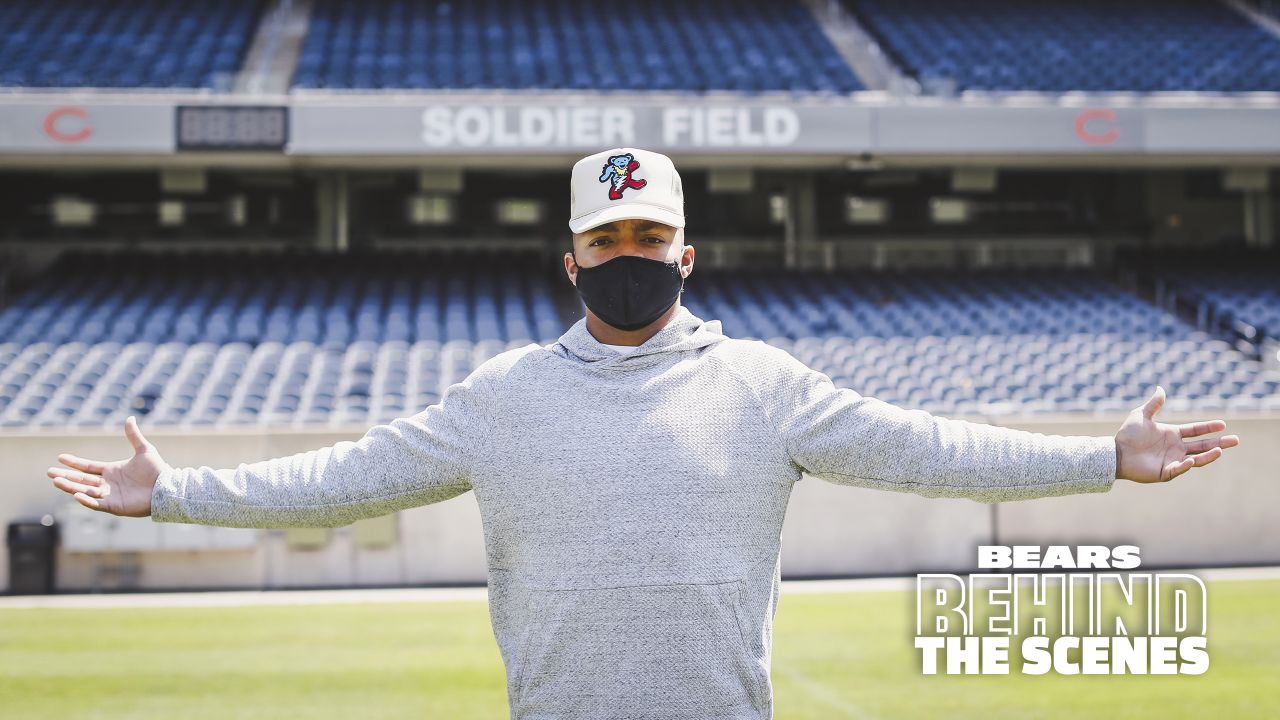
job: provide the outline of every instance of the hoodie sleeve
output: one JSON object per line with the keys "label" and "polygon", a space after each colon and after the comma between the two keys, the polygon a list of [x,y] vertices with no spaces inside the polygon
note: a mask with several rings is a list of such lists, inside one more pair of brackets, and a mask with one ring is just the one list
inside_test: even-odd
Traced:
{"label": "hoodie sleeve", "polygon": [[414,415],[371,427],[358,441],[343,441],[329,447],[224,469],[201,467],[172,468],[161,473],[153,489],[151,515],[153,521],[253,528],[302,527],[341,527],[354,521],[453,498],[471,489],[470,477],[478,446],[486,436],[485,396],[488,383],[481,378],[482,367],[465,379],[447,388],[439,402]]}
{"label": "hoodie sleeve", "polygon": [[1115,484],[1116,450],[1113,437],[1051,435],[937,416],[918,409],[908,410],[845,388],[837,388],[827,375],[811,369],[785,351],[761,342],[764,358],[758,372],[762,404],[793,462],[810,475],[837,484],[909,492],[931,497],[955,497],[990,502],[1107,491]]}

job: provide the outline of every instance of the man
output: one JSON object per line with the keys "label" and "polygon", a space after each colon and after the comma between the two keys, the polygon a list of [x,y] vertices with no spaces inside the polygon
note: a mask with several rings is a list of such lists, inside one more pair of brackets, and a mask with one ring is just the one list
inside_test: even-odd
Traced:
{"label": "man", "polygon": [[[360,440],[229,469],[167,466],[130,416],[124,428],[136,454],[128,461],[104,462],[59,455],[69,469],[50,468],[53,484],[89,507],[119,515],[233,527],[336,526],[473,492],[483,516],[493,630],[506,667],[512,718],[769,718],[774,713],[770,666],[773,621],[778,602],[780,533],[790,492],[804,472],[829,482],[990,502],[1109,490],[1117,478],[1157,483],[1213,461],[1239,441],[1235,436],[1194,439],[1226,428],[1222,420],[1172,426],[1154,421],[1164,390],[1130,413],[1114,437],[1047,435],[939,417],[836,388],[829,378],[764,342],[726,338],[718,321],[703,321],[679,305],[696,253],[684,243],[683,195],[679,176],[667,156],[621,147],[577,162],[571,180],[572,251],[564,257],[566,273],[584,300],[588,312],[555,343],[504,351],[446,390],[438,405],[369,430]],[[614,184],[607,168],[626,167],[631,184]]]}

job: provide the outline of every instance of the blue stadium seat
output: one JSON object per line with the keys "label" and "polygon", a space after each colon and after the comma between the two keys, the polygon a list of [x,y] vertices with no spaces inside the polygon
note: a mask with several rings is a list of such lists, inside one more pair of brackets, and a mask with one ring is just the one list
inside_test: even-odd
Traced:
{"label": "blue stadium seat", "polygon": [[[61,282],[36,282],[0,315],[0,426],[116,427],[131,413],[157,425],[373,424],[420,412],[484,360],[510,347],[553,342],[564,330],[549,280],[520,261],[488,256],[481,262],[444,262],[437,256],[347,256],[199,254],[88,253],[64,256],[48,271]],[[1165,385],[1173,409],[1280,408],[1280,376],[1221,340],[1085,270],[1049,270],[733,271],[704,268],[687,285],[682,301],[695,315],[720,320],[729,336],[764,339],[858,393],[938,413],[1055,412],[1119,412],[1138,405],[1158,383]],[[1254,264],[1221,271],[1201,267],[1175,285],[1223,314],[1245,312],[1260,328],[1280,304],[1278,274]]]}
{"label": "blue stadium seat", "polygon": [[90,0],[10,0],[0,4],[0,87],[152,87],[213,88],[238,71],[265,5],[265,0],[241,0],[219,3],[175,3],[162,0],[117,0],[109,3]]}
{"label": "blue stadium seat", "polygon": [[[1134,408],[1159,384],[1165,385],[1171,406],[1222,408],[1229,403],[1256,408],[1275,397],[1280,375],[1166,312],[1111,285],[1090,270],[1033,270],[836,272],[721,271],[704,268],[687,287],[682,302],[700,317],[720,319],[729,336],[759,338],[789,351],[842,386],[897,404],[943,413],[983,413],[1023,411],[1112,412]],[[1203,363],[1188,360],[1197,351]]]}
{"label": "blue stadium seat", "polygon": [[349,89],[411,88],[416,89],[521,89],[709,91],[728,90],[750,93],[766,91],[846,93],[864,89],[810,13],[800,2],[769,0],[708,0],[690,3],[665,0],[605,6],[586,0],[562,0],[553,3],[522,0],[422,1],[372,0],[356,3],[339,0],[318,0],[313,6],[311,21],[292,83],[294,88]]}
{"label": "blue stadium seat", "polygon": [[552,342],[564,329],[545,277],[527,277],[527,263],[497,256],[476,264],[486,270],[461,271],[436,257],[383,255],[376,258],[157,254],[136,256],[90,253],[64,256],[51,271],[63,280],[58,285],[39,283],[0,314],[0,424],[15,419],[26,425],[111,426],[133,413],[159,424],[260,424],[380,422],[415,413],[438,400],[447,385],[462,378],[484,359],[510,347]]}
{"label": "blue stadium seat", "polygon": [[1198,306],[1209,323],[1235,324],[1246,332],[1253,332],[1258,337],[1280,338],[1280,251],[1245,251],[1218,252],[1212,265],[1199,262],[1195,252],[1166,254],[1162,257],[1144,259],[1138,265],[1146,278],[1159,284],[1168,297],[1176,296]]}
{"label": "blue stadium seat", "polygon": [[1208,91],[1223,92],[1280,91],[1280,40],[1225,4],[1214,0],[1054,0],[1035,2],[1020,0],[972,0],[962,3],[939,0],[844,0],[848,6],[902,70],[924,82],[939,79],[955,80],[958,90],[1063,92],[1068,91]]}

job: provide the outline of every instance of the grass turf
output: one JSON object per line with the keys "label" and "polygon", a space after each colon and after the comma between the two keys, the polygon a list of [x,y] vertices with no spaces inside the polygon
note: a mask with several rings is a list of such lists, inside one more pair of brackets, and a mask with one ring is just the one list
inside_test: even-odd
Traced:
{"label": "grass turf", "polygon": [[[9,718],[361,718],[507,718],[505,677],[485,606],[481,601],[440,603],[140,609],[0,609],[0,715]],[[894,592],[783,595],[776,621],[773,674],[776,719],[930,717],[1034,720],[1038,718],[1280,718],[1280,580],[1209,583],[1209,670],[1205,675],[1143,676],[923,676],[912,643],[914,594]]]}

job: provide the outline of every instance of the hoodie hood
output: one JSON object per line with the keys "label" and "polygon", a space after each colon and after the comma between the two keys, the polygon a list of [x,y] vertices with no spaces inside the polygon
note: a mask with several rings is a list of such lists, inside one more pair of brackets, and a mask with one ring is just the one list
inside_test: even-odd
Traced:
{"label": "hoodie hood", "polygon": [[682,305],[668,323],[660,331],[629,353],[621,355],[597,340],[587,329],[585,316],[572,325],[549,349],[556,355],[570,361],[589,365],[593,367],[627,369],[646,366],[660,361],[665,354],[680,352],[709,346],[727,339],[722,333],[721,320],[703,321]]}

